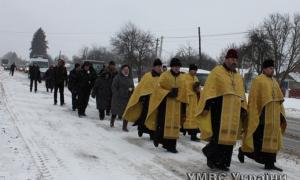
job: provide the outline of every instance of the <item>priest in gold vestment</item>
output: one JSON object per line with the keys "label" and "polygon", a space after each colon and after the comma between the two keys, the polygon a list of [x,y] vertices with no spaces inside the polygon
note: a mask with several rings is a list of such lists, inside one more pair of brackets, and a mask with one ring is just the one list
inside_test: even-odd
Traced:
{"label": "priest in gold vestment", "polygon": [[257,162],[265,165],[265,169],[270,170],[275,170],[282,171],[282,169],[275,166],[276,158],[276,154],[280,149],[282,145],[282,135],[286,127],[286,123],[285,114],[284,110],[283,105],[284,98],[278,83],[273,77],[274,69],[274,60],[267,60],[263,62],[263,73],[254,79],[251,84],[251,88],[249,93],[248,116],[248,120],[245,134],[243,140],[243,144],[239,151],[238,158],[243,164],[244,160],[244,155],[256,161]]}
{"label": "priest in gold vestment", "polygon": [[179,59],[173,58],[170,63],[171,69],[166,71],[162,73],[159,79],[159,86],[153,93],[150,100],[147,118],[145,122],[147,128],[154,131],[154,138],[153,142],[156,147],[161,143],[168,152],[177,153],[176,144],[177,140],[179,137],[179,132],[181,125],[181,119],[185,119],[185,109],[183,104],[185,103],[184,91],[183,82],[184,82],[183,75],[180,71],[181,63]]}
{"label": "priest in gold vestment", "polygon": [[131,96],[124,113],[122,118],[129,122],[133,122],[134,126],[138,125],[138,134],[140,138],[144,133],[150,134],[150,139],[154,138],[153,137],[153,131],[148,129],[145,125],[145,121],[147,116],[150,98],[154,90],[158,88],[158,80],[160,75],[162,71],[162,63],[160,59],[155,59],[153,63],[153,66],[151,72],[149,72],[144,75]]}
{"label": "priest in gold vestment", "polygon": [[201,135],[201,139],[205,140],[210,142],[201,150],[207,158],[207,166],[213,169],[214,168],[228,172],[231,162],[233,147],[240,136],[240,133],[242,124],[242,120],[246,113],[247,106],[245,96],[243,80],[239,73],[236,70],[238,55],[236,50],[230,49],[227,53],[223,65],[220,65],[214,68],[209,75],[201,92],[200,100],[198,104],[196,116],[198,118]]}

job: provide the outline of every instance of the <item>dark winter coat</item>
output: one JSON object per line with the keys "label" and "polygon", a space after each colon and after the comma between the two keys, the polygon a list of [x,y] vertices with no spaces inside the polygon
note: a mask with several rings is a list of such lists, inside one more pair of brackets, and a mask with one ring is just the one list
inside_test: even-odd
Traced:
{"label": "dark winter coat", "polygon": [[[111,110],[112,114],[120,116],[122,116],[126,107],[130,97],[132,93],[134,88],[134,84],[133,80],[131,76],[125,76],[121,73],[119,73],[114,79],[112,85],[112,97]],[[132,90],[130,91],[129,89],[131,88]]]}
{"label": "dark winter coat", "polygon": [[54,87],[54,69],[49,68],[45,73],[44,78],[46,82],[46,88],[50,88],[50,89]]}
{"label": "dark winter coat", "polygon": [[94,85],[94,83],[96,78],[96,74],[94,72],[90,71],[81,70],[79,75],[78,84],[78,88],[79,92],[90,92],[92,88]]}
{"label": "dark winter coat", "polygon": [[29,71],[29,76],[31,80],[34,80],[41,81],[41,77],[40,68],[37,66],[30,66]]}
{"label": "dark winter coat", "polygon": [[78,71],[74,68],[75,69],[71,70],[68,78],[68,88],[71,92],[76,91],[78,91],[79,81],[80,75],[80,71]]}
{"label": "dark winter coat", "polygon": [[111,88],[113,80],[117,73],[116,71],[110,71],[107,69],[106,69],[102,71],[102,72],[98,77],[96,81],[92,92],[92,96],[97,98],[96,99],[97,109],[103,110],[110,106],[112,95],[112,88]]}
{"label": "dark winter coat", "polygon": [[65,84],[64,83],[67,79],[67,71],[65,66],[58,66],[54,67],[54,83],[55,87],[57,85]]}
{"label": "dark winter coat", "polygon": [[10,67],[10,71],[14,71],[16,69],[16,65],[14,64],[13,63]]}

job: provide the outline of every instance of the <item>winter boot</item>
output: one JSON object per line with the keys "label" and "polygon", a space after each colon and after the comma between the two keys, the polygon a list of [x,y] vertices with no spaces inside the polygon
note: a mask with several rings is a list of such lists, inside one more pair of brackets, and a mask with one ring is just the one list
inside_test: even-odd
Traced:
{"label": "winter boot", "polygon": [[282,169],[275,166],[274,163],[266,163],[265,165],[265,169],[268,170],[276,170],[282,172],[283,170]]}
{"label": "winter boot", "polygon": [[241,149],[242,148],[239,148],[238,157],[239,161],[242,163],[244,163],[244,154]]}
{"label": "winter boot", "polygon": [[111,117],[110,126],[110,127],[114,127],[114,124],[116,117],[112,115]]}
{"label": "winter boot", "polygon": [[128,122],[129,121],[123,120],[123,125],[122,130],[126,132],[128,132],[127,126]]}

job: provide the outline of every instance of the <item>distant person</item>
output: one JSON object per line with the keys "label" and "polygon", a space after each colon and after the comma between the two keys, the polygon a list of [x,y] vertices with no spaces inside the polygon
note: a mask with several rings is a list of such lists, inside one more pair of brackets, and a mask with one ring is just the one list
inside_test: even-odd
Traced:
{"label": "distant person", "polygon": [[44,77],[46,86],[47,93],[48,91],[49,93],[49,89],[51,93],[52,93],[54,86],[54,68],[52,64],[45,73]]}
{"label": "distant person", "polygon": [[163,72],[167,71],[167,66],[165,65],[163,65]]}
{"label": "distant person", "polygon": [[78,115],[79,117],[86,116],[86,115],[85,111],[88,104],[91,91],[92,87],[93,88],[96,77],[96,73],[93,69],[91,64],[88,62],[84,62],[84,63],[80,72],[79,80],[78,85]]}
{"label": "distant person", "polygon": [[10,67],[10,75],[13,76],[14,74],[14,70],[15,72],[16,66],[14,62]]}
{"label": "distant person", "polygon": [[[112,113],[110,126],[114,128],[114,123],[117,115],[121,118],[123,114],[128,102],[130,97],[133,92],[134,88],[134,83],[132,78],[129,73],[129,66],[124,64],[121,68],[120,73],[113,79],[112,88],[112,96],[111,109]],[[128,121],[123,120],[123,131],[127,132],[128,131],[127,127]]]}
{"label": "distant person", "polygon": [[67,71],[66,69],[64,60],[60,59],[58,62],[58,64],[54,69],[54,105],[58,104],[57,103],[57,93],[59,89],[60,97],[60,104],[61,106],[64,105],[64,85],[67,80]]}
{"label": "distant person", "polygon": [[36,94],[37,90],[37,82],[41,83],[40,69],[38,65],[35,62],[32,66],[31,65],[29,69],[30,85],[30,92],[32,92],[33,84],[34,81],[34,90]]}
{"label": "distant person", "polygon": [[78,105],[78,95],[79,89],[78,85],[79,81],[81,68],[79,63],[76,63],[74,69],[70,71],[69,77],[68,80],[68,89],[71,91],[72,95],[72,110],[75,111],[77,109]]}
{"label": "distant person", "polygon": [[112,94],[112,90],[111,86],[114,78],[117,74],[116,68],[115,67],[115,63],[112,61],[110,61],[108,67],[103,70],[98,77],[95,83],[92,93],[92,97],[95,98],[96,98],[97,109],[99,110],[99,116],[100,120],[103,120],[105,116],[105,110],[108,117],[110,115],[111,103]]}

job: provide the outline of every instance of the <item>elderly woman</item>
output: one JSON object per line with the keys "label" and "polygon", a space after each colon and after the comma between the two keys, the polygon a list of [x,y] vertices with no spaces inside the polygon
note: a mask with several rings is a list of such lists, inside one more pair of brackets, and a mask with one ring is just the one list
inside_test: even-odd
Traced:
{"label": "elderly woman", "polygon": [[[111,111],[112,113],[110,125],[112,127],[114,127],[114,122],[116,118],[116,116],[122,117],[123,114],[130,97],[134,89],[134,85],[132,77],[129,74],[129,66],[124,64],[121,68],[120,73],[116,76],[115,77],[112,84],[112,94]],[[127,126],[127,121],[123,120],[123,131],[128,131]]]}

